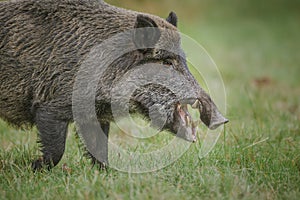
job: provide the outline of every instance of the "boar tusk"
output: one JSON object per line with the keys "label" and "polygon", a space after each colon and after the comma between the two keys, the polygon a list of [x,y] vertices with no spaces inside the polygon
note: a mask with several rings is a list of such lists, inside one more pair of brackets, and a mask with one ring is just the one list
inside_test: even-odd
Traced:
{"label": "boar tusk", "polygon": [[200,104],[199,100],[196,100],[194,104],[192,106],[193,109],[198,109],[199,108],[199,104]]}
{"label": "boar tusk", "polygon": [[188,115],[185,116],[186,120],[186,125],[189,126],[190,126],[191,122],[191,121]]}

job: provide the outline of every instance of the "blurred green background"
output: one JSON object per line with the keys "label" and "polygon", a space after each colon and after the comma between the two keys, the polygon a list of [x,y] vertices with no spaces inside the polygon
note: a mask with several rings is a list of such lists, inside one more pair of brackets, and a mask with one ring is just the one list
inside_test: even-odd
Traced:
{"label": "blurred green background", "polygon": [[[200,143],[193,145],[186,154],[172,165],[158,172],[137,175],[121,173],[111,169],[105,172],[100,172],[93,167],[92,171],[88,161],[82,157],[83,152],[79,149],[74,134],[69,134],[66,152],[60,164],[50,172],[34,174],[30,170],[30,161],[38,155],[36,141],[36,130],[17,131],[0,121],[0,199],[53,199],[59,197],[65,199],[199,199],[298,199],[300,195],[300,56],[300,1],[292,0],[181,0],[106,0],[111,4],[126,8],[154,14],[166,18],[170,11],[175,11],[179,18],[179,30],[198,41],[208,52],[216,63],[222,75],[225,85],[227,97],[227,116],[230,121],[212,152],[204,160],[198,157]],[[147,149],[147,144],[155,144],[164,141],[160,138],[135,144],[134,149]],[[113,126],[112,139],[124,140],[117,128]]]}

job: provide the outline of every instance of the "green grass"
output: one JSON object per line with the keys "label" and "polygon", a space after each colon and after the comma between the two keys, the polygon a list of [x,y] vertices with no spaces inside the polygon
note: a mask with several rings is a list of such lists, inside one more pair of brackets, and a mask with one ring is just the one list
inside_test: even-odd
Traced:
{"label": "green grass", "polygon": [[[217,64],[224,79],[227,96],[227,115],[230,121],[214,149],[208,156],[202,159],[198,158],[199,143],[194,145],[175,163],[159,171],[145,174],[133,174],[123,173],[110,169],[106,171],[99,171],[91,166],[88,160],[83,157],[83,153],[74,134],[69,132],[66,152],[60,164],[50,172],[32,173],[30,169],[30,162],[39,155],[36,139],[36,130],[17,131],[0,121],[0,199],[106,199],[257,199],[298,199],[300,195],[300,59],[299,21],[300,15],[296,12],[299,7],[295,1],[262,1],[240,1],[232,0],[230,4],[224,1],[177,1],[165,1],[161,2],[144,0],[137,3],[130,1],[124,6],[146,11],[147,9],[162,16],[167,15],[168,10],[176,10],[180,15],[180,29],[194,38],[207,49]],[[144,144],[135,144],[141,149],[146,151],[150,142],[161,144],[171,136],[161,136],[161,139],[153,139]],[[114,126],[111,139],[119,139],[122,135]],[[64,163],[72,170],[68,171],[62,169]],[[112,1],[120,5],[126,2]]]}

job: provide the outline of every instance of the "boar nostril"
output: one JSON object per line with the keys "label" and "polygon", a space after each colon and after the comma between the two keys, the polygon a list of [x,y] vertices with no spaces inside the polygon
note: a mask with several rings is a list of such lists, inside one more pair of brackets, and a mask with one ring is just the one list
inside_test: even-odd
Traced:
{"label": "boar nostril", "polygon": [[229,121],[229,120],[223,117],[221,117],[223,118],[216,121],[214,121],[209,125],[209,129],[213,130],[224,124],[228,123]]}

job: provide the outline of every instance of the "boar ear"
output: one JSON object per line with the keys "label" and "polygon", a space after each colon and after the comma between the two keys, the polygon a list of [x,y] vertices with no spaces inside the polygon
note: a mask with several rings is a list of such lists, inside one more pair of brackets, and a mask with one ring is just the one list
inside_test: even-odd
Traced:
{"label": "boar ear", "polygon": [[166,20],[171,24],[176,27],[177,27],[178,18],[177,17],[176,13],[172,11],[171,13],[170,11],[170,13]]}
{"label": "boar ear", "polygon": [[153,48],[158,41],[161,35],[160,31],[157,25],[154,20],[149,17],[142,15],[138,15],[136,20],[134,33],[133,38],[134,36],[133,40],[135,44],[138,49]]}

